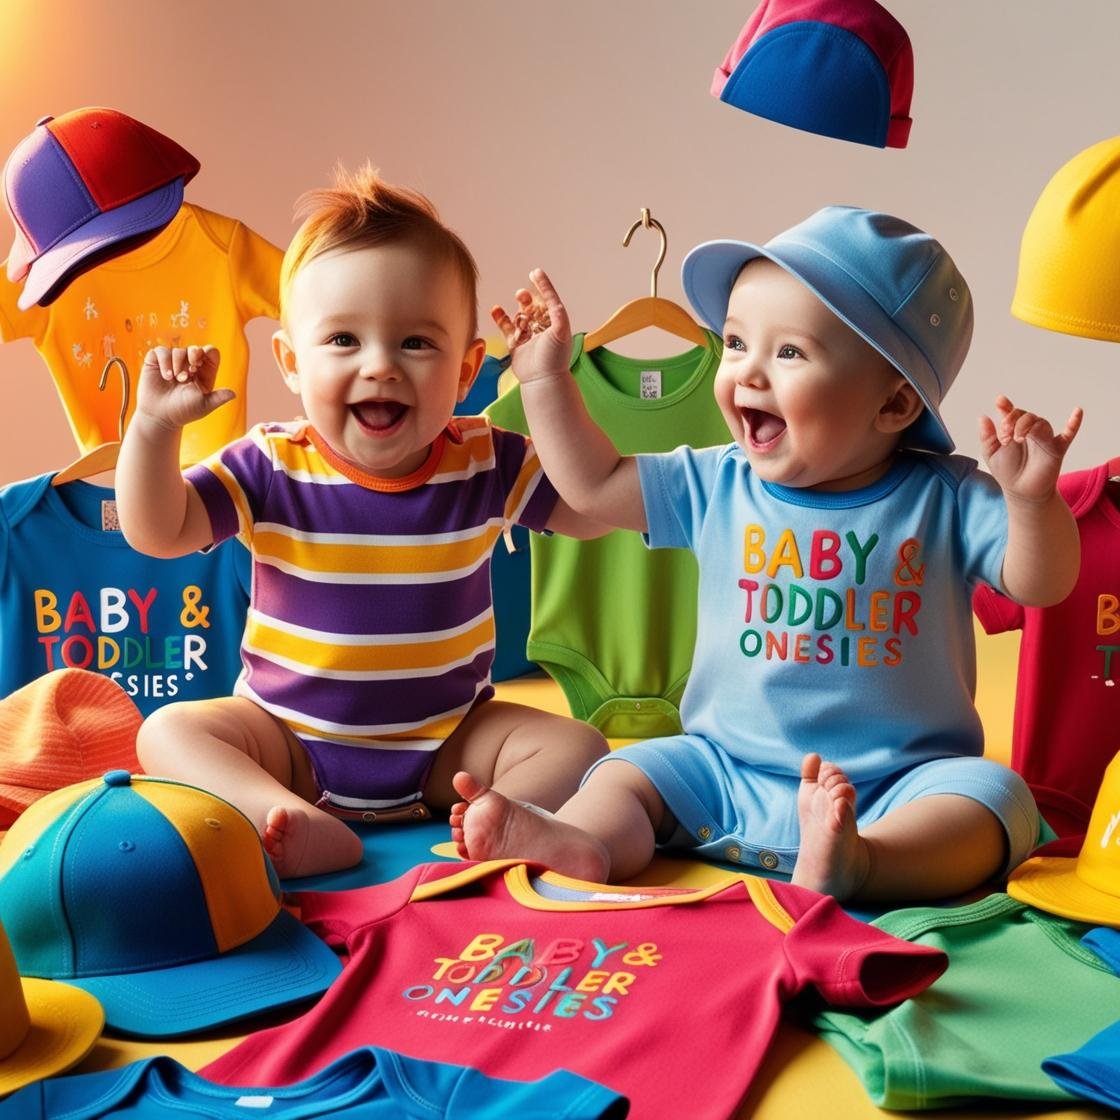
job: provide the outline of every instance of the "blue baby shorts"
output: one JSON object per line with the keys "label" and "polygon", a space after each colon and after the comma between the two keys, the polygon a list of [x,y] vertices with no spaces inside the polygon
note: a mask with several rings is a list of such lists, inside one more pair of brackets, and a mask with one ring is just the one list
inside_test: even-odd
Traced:
{"label": "blue baby shorts", "polygon": [[[625,761],[637,766],[653,784],[678,823],[674,833],[662,842],[662,847],[686,849],[702,858],[743,865],[744,869],[791,874],[798,852],[800,830],[796,806],[800,775],[769,770],[732,757],[725,749],[703,736],[685,735],[651,739],[623,747],[598,760],[585,775],[605,764]],[[926,796],[948,794],[964,795],[985,805],[1002,823],[1008,839],[1009,857],[1005,872],[1023,862],[1039,840],[1039,814],[1031,792],[1021,776],[994,760],[967,756],[953,756],[933,760],[855,785],[857,825],[861,830],[896,807]]]}

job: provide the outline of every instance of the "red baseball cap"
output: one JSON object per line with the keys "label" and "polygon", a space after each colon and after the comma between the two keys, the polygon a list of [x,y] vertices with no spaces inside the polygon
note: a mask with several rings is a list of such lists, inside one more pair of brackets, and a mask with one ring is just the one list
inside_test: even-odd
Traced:
{"label": "red baseball cap", "polygon": [[184,185],[199,171],[199,161],[169,137],[117,110],[93,107],[75,110],[58,117],[43,117],[10,154],[3,172],[4,200],[17,231],[7,262],[7,276],[14,282],[25,281],[18,307],[51,303],[76,275],[153,237],[170,222],[182,205]]}
{"label": "red baseball cap", "polygon": [[0,828],[8,828],[19,814],[45,794],[114,769],[140,770],[134,745],[142,717],[137,707],[118,684],[100,673],[74,668],[64,668],[45,674],[0,700]]}

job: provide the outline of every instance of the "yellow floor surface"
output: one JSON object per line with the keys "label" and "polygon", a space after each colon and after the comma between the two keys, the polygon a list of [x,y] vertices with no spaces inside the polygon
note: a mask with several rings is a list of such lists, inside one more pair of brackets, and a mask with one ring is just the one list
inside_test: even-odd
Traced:
{"label": "yellow floor surface", "polygon": [[[829,1120],[861,1120],[903,1115],[883,1111],[872,1104],[857,1077],[831,1047],[797,1025],[783,1023],[750,1092],[735,1119],[780,1120],[820,1117]],[[986,730],[989,755],[1006,762],[1009,757],[1018,635],[987,636],[977,629],[979,672],[977,702]],[[216,1033],[177,1043],[103,1037],[75,1073],[116,1067],[153,1054],[168,1053],[193,1070],[214,1060],[241,1039],[244,1034]],[[985,1118],[1041,1116],[1071,1120],[1111,1116],[1110,1112],[1089,1108],[1025,1108],[1020,1104],[1011,1107],[939,1110],[921,1115],[953,1117],[957,1120],[981,1120]],[[544,676],[523,678],[498,685],[498,697],[566,714],[566,705],[558,687]],[[634,883],[700,887],[718,873],[716,868],[688,861],[657,859]],[[258,1028],[285,1020],[281,1014],[254,1022]]]}

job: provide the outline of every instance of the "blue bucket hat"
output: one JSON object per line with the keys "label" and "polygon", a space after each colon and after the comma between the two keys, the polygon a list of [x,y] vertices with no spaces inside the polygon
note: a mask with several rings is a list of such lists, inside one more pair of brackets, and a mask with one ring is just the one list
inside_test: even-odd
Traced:
{"label": "blue bucket hat", "polygon": [[683,261],[683,288],[700,317],[716,332],[722,332],[731,290],[744,264],[759,257],[771,260],[806,285],[831,311],[885,357],[914,387],[925,407],[902,437],[906,447],[946,453],[955,447],[938,409],[966,357],[973,331],[973,308],[970,290],[947,251],[934,238],[897,217],[851,207],[833,206],[822,209],[762,245],[730,240],[710,241],[694,248]]}

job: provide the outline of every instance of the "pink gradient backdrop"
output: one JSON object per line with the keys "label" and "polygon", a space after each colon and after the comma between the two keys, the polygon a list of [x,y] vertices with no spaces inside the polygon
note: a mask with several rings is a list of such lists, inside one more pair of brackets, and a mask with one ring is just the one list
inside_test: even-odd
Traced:
{"label": "pink gradient backdrop", "polygon": [[[0,152],[7,153],[41,115],[97,103],[121,109],[170,134],[200,158],[203,170],[188,188],[187,199],[238,218],[283,246],[291,234],[291,203],[303,189],[324,182],[337,159],[352,166],[369,157],[388,177],[426,191],[472,248],[482,269],[481,308],[508,296],[534,264],[548,267],[568,301],[576,328],[594,327],[621,302],[645,293],[657,238],[640,236],[624,251],[619,239],[644,205],[668,227],[670,245],[660,293],[680,300],[679,263],[689,246],[714,236],[764,239],[828,202],[852,203],[896,212],[935,233],[953,253],[974,291],[979,315],[972,354],[944,409],[961,451],[976,453],[975,417],[1001,389],[1057,419],[1081,402],[1088,420],[1067,464],[1084,467],[1120,450],[1113,435],[1120,353],[1113,345],[1044,332],[1009,317],[1020,230],[1051,173],[1080,149],[1118,132],[1115,85],[1120,8],[1113,0],[1083,0],[1063,11],[1039,0],[887,0],[912,37],[917,65],[910,148],[882,151],[797,132],[731,109],[708,96],[711,73],[755,5],[724,0],[572,0],[545,7],[487,0],[281,0],[267,4],[236,0],[3,0],[0,10]],[[0,346],[7,415],[0,452],[0,483],[60,467],[76,453],[51,381],[29,341]],[[287,418],[296,404],[279,383],[267,346],[273,325],[260,319],[251,326],[250,419]],[[0,246],[10,244],[10,224],[0,215]]]}

